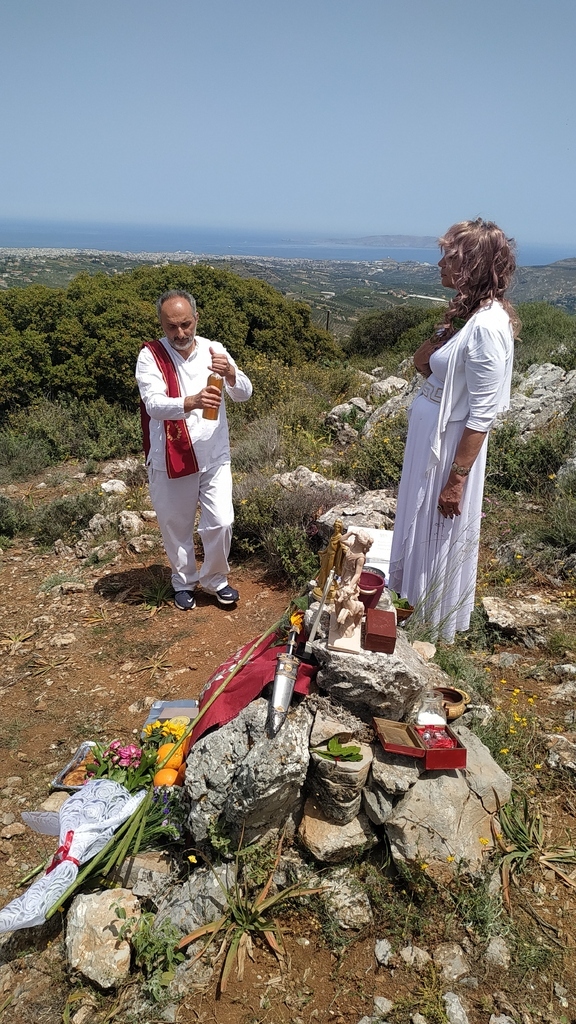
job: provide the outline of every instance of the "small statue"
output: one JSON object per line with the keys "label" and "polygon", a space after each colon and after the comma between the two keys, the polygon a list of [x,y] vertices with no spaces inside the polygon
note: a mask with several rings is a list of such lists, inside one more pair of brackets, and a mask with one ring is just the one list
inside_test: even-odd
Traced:
{"label": "small statue", "polygon": [[[333,531],[331,536],[325,548],[320,553],[320,570],[316,579],[316,585],[312,592],[313,596],[316,600],[322,600],[323,590],[330,571],[334,568],[336,575],[340,575],[340,557],[340,542],[342,538],[343,525],[342,521],[337,519],[334,524]],[[334,582],[329,591],[327,597],[327,602],[333,602],[336,591],[336,585]]]}
{"label": "small statue", "polygon": [[348,638],[353,636],[356,630],[360,625],[364,612],[364,606],[359,599],[359,580],[366,560],[366,556],[372,545],[373,539],[365,529],[352,529],[340,538],[341,560],[340,582],[334,599],[336,620],[338,627],[338,636]]}

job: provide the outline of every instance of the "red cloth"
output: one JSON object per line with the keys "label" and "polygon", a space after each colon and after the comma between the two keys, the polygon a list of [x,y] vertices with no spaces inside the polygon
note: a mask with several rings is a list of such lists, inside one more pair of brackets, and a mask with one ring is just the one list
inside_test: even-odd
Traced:
{"label": "red cloth", "polygon": [[[214,702],[192,732],[191,746],[209,729],[226,724],[234,718],[250,703],[260,695],[263,689],[274,677],[278,655],[286,650],[285,645],[272,646],[278,635],[274,634],[264,640],[255,650],[248,663],[237,672],[223,692]],[[242,658],[254,643],[253,639],[242,647],[217,669],[208,682],[201,697],[199,711],[205,706],[212,694],[222,683],[232,669]],[[317,666],[300,662],[295,685],[295,692],[308,695],[310,686],[317,673]]]}
{"label": "red cloth", "polygon": [[[198,473],[199,468],[185,418],[181,420],[164,420],[166,444],[166,466],[168,477],[174,479]],[[151,352],[166,383],[167,396],[171,398],[181,397],[179,380],[175,366],[169,354],[159,340],[144,342],[143,347],[147,347]],[[140,401],[140,411],[144,451],[147,459],[150,447],[149,422],[150,418],[142,401]]]}

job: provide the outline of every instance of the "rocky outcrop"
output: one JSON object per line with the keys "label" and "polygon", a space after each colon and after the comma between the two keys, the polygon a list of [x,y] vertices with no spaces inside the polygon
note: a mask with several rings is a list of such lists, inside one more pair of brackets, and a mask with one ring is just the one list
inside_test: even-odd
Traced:
{"label": "rocky outcrop", "polygon": [[292,710],[279,733],[271,740],[266,733],[267,700],[259,699],[250,704],[231,722],[199,740],[194,746],[189,756],[186,777],[186,790],[192,804],[188,825],[196,844],[204,844],[215,824],[238,841],[244,827],[244,843],[250,843],[286,826],[289,833],[294,832],[301,817],[304,796],[302,791],[309,763],[309,738],[313,717],[305,702]]}

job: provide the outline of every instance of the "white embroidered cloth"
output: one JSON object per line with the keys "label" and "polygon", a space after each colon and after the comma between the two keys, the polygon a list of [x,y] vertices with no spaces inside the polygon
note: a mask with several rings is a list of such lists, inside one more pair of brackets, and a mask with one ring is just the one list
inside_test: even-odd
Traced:
{"label": "white embroidered cloth", "polygon": [[59,900],[76,878],[80,865],[90,860],[102,850],[122,823],[130,817],[145,796],[144,790],[132,795],[120,784],[107,779],[91,780],[65,802],[59,812],[24,812],[21,819],[36,832],[59,837],[60,845],[44,875],[30,886],[26,892],[9,903],[0,913],[0,933],[39,925],[44,922],[47,911]]}

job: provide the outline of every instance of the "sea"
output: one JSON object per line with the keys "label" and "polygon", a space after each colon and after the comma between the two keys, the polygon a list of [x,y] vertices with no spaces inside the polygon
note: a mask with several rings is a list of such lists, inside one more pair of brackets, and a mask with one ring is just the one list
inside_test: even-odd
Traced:
{"label": "sea", "polygon": [[[299,233],[292,236],[280,233],[186,227],[83,223],[4,220],[0,219],[0,248],[86,249],[107,252],[138,253],[176,253],[207,256],[266,257],[274,258],[352,261],[376,261],[390,259],[400,262],[437,263],[439,256],[437,247],[418,248],[363,245]],[[563,245],[527,244],[518,242],[518,264],[524,266],[544,265],[568,258],[576,258],[576,243]]]}

